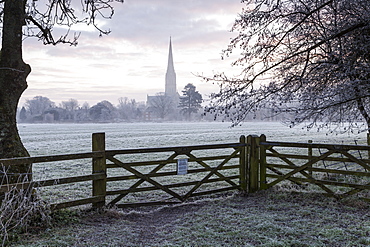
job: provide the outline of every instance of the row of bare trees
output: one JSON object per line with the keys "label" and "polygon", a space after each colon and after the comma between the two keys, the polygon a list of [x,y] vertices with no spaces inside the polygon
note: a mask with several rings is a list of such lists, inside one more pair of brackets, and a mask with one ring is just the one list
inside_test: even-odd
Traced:
{"label": "row of bare trees", "polygon": [[99,102],[91,107],[87,102],[80,105],[77,99],[70,99],[66,101],[62,101],[58,106],[47,97],[41,96],[35,96],[34,98],[26,100],[25,104],[20,110],[18,116],[19,122],[27,122],[31,123],[38,122],[102,122],[125,121],[141,121],[146,107],[144,103],[138,103],[135,99],[131,99],[124,97],[119,98],[119,103],[116,107],[110,102],[106,100]]}
{"label": "row of bare trees", "polygon": [[150,97],[150,100],[148,105],[143,102],[138,102],[134,99],[130,99],[126,97],[122,97],[118,99],[118,105],[114,106],[111,102],[104,100],[90,107],[90,105],[86,102],[80,105],[77,99],[70,99],[66,101],[62,101],[58,106],[47,97],[41,96],[36,96],[31,99],[27,99],[24,105],[20,110],[18,116],[19,122],[37,123],[40,122],[103,122],[142,121],[159,119],[162,120],[183,120],[200,119],[200,114],[196,115],[200,109],[202,109],[201,103],[203,102],[202,95],[198,92],[193,84],[187,84],[182,92],[182,96],[176,99],[170,97],[162,93]]}

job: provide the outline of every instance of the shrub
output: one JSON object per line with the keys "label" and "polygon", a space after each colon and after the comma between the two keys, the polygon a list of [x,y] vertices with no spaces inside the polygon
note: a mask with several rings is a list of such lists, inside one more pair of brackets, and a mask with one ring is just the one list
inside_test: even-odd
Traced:
{"label": "shrub", "polygon": [[51,220],[51,213],[50,206],[44,201],[39,198],[34,189],[31,194],[30,189],[17,189],[16,187],[12,187],[9,191],[4,194],[0,207],[0,242],[1,246],[7,246],[10,242],[18,240],[19,233],[34,232],[49,227]]}

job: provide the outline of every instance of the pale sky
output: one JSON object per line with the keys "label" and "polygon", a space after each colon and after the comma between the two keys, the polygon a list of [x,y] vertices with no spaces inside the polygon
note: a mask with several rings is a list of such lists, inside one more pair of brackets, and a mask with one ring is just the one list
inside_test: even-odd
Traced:
{"label": "pale sky", "polygon": [[226,49],[230,39],[237,34],[230,32],[233,22],[244,5],[238,0],[127,0],[122,4],[115,4],[115,13],[112,20],[106,20],[101,24],[112,31],[108,36],[99,37],[99,33],[91,27],[81,26],[75,27],[81,34],[77,48],[66,45],[45,46],[35,38],[24,40],[24,60],[31,65],[32,71],[28,78],[28,88],[24,93],[20,102],[21,107],[27,99],[31,99],[35,96],[44,96],[58,104],[71,98],[77,99],[81,105],[87,101],[91,106],[103,100],[108,100],[117,106],[119,97],[126,97],[140,101],[145,101],[147,95],[153,95],[164,90],[168,53],[169,40],[171,35],[175,70],[177,77],[177,89],[181,96],[181,91],[187,83],[193,83],[205,99],[212,92],[217,92],[218,86],[203,81],[193,74],[202,74],[210,76],[215,72],[227,71],[236,74],[236,70],[231,68],[231,63],[235,58],[221,60],[221,50]]}

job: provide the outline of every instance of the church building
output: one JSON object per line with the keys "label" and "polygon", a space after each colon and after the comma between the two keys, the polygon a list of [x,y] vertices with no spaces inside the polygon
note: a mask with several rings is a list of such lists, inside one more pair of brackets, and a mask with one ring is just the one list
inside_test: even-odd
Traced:
{"label": "church building", "polygon": [[177,91],[176,78],[176,74],[174,68],[173,57],[172,50],[172,46],[171,37],[170,39],[169,49],[168,62],[167,69],[165,79],[165,95],[172,98],[172,100],[174,100],[178,105],[179,99],[179,95]]}
{"label": "church building", "polygon": [[172,42],[170,37],[168,58],[167,69],[165,76],[165,91],[157,93],[155,96],[147,96],[147,115],[146,119],[150,120],[154,118],[153,114],[156,114],[159,118],[163,119],[167,116],[173,115],[171,116],[174,117],[178,111],[177,107],[179,104],[180,95],[177,91],[176,79],[176,75],[174,67],[172,48]]}

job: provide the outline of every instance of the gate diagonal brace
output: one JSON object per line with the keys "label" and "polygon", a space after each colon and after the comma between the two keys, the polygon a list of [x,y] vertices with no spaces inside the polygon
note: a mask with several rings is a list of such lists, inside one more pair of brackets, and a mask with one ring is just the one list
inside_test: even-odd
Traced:
{"label": "gate diagonal brace", "polygon": [[192,193],[196,190],[206,181],[220,169],[231,159],[235,157],[239,152],[239,150],[236,150],[227,158],[216,167],[213,168],[208,175],[207,175],[192,188],[187,194],[182,197],[184,201],[190,197]]}
{"label": "gate diagonal brace", "polygon": [[[216,175],[220,178],[224,178],[226,182],[233,186],[238,186],[237,184],[230,179],[226,178],[224,175],[217,171],[215,171],[215,175]],[[201,165],[209,171],[212,171],[212,167],[205,163],[206,162],[200,161],[196,161],[197,163]],[[192,159],[198,159],[193,154],[189,153],[187,156]],[[238,150],[237,150],[238,152],[240,151]]]}
{"label": "gate diagonal brace", "polygon": [[[294,167],[298,167],[295,164],[288,159],[283,157],[278,157],[278,156],[280,153],[275,150],[274,150],[272,146],[271,145],[268,149],[274,156],[275,157],[279,158],[289,165],[289,166]],[[285,175],[284,174],[284,173],[275,168],[271,167],[268,167],[270,170],[281,176]],[[293,179],[288,178],[288,180],[296,184],[301,185],[302,185],[302,183],[298,181],[294,181]],[[302,171],[301,173],[304,175]]]}
{"label": "gate diagonal brace", "polygon": [[277,179],[271,183],[270,182],[269,186],[273,186],[285,179],[287,179],[299,172],[305,176],[313,182],[311,183],[313,183],[317,185],[328,193],[334,195],[334,192],[321,183],[316,180],[311,176],[304,171],[303,170],[307,168],[313,164],[327,157],[336,152],[336,150],[328,150],[327,152],[316,158],[309,161],[305,164],[301,166],[297,166],[288,159],[285,159],[290,163],[287,163],[291,166],[297,167],[294,170]]}
{"label": "gate diagonal brace", "polygon": [[352,155],[353,154],[348,153],[348,150],[336,150],[340,153],[347,157],[355,163],[356,163],[364,168],[366,169],[364,170],[370,170],[370,166],[366,164],[366,163]]}
{"label": "gate diagonal brace", "polygon": [[133,168],[117,159],[113,157],[107,157],[107,159],[113,162],[117,165],[123,168],[137,176],[144,182],[146,181],[150,183],[156,187],[166,192],[172,196],[176,198],[182,202],[183,200],[183,198],[178,194],[168,188],[164,186],[152,179],[148,176],[145,175]]}
{"label": "gate diagonal brace", "polygon": [[[115,204],[119,201],[124,197],[130,193],[129,191],[128,192],[121,194],[111,201],[108,205],[111,206]],[[160,164],[155,168],[151,171],[150,170],[149,174],[154,174],[161,169],[166,165],[169,163],[162,163],[164,164]],[[141,179],[138,181],[129,188],[129,190],[137,188],[139,186],[146,181],[143,179]],[[167,157],[167,161],[171,161],[178,155],[175,153],[168,158]]]}
{"label": "gate diagonal brace", "polygon": [[[349,191],[345,193],[339,195],[340,198],[343,198],[353,195],[362,191],[366,189],[355,188],[355,189]],[[369,186],[370,184],[370,183],[368,183],[364,185]]]}

